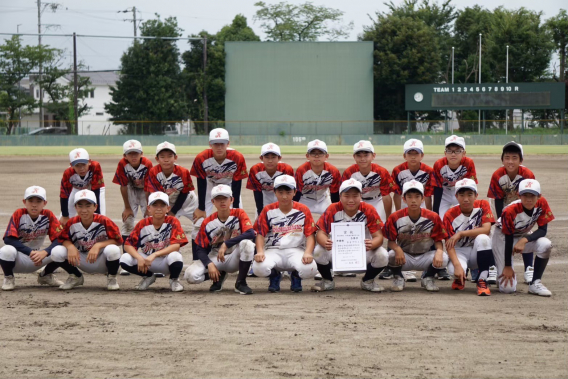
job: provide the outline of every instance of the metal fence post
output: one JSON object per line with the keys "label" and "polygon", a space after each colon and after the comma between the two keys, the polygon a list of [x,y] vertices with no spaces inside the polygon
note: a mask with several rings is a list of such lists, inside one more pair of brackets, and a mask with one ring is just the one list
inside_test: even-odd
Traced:
{"label": "metal fence post", "polygon": [[410,112],[407,112],[407,134],[410,135]]}

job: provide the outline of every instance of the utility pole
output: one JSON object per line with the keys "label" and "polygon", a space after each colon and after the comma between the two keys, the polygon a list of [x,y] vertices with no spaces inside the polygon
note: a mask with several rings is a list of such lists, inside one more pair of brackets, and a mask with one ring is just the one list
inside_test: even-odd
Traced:
{"label": "utility pole", "polygon": [[[20,100],[20,93],[22,89],[21,84],[21,79],[18,83],[18,103]],[[19,122],[18,124],[21,131],[21,118],[22,120],[21,113],[21,104],[19,108],[18,107],[19,113]],[[19,26],[23,25],[22,24],[18,24],[17,27],[17,33],[19,36]]]}
{"label": "utility pole", "polygon": [[74,115],[75,127],[72,134],[78,134],[78,87],[77,66],[77,62],[76,39],[76,34],[74,31],[73,36],[73,51],[74,83]]}
{"label": "utility pole", "polygon": [[208,111],[207,88],[206,74],[207,62],[207,37],[203,35],[203,77],[204,81],[203,92],[204,114],[205,130],[206,133],[209,133],[208,118]]}
{"label": "utility pole", "polygon": [[134,6],[130,9],[126,9],[122,11],[118,11],[117,13],[125,13],[132,12],[133,14],[133,18],[132,20],[128,19],[124,19],[123,21],[132,22],[133,24],[134,33],[134,37],[137,37],[137,22],[143,20],[137,20],[136,9],[136,7]]}

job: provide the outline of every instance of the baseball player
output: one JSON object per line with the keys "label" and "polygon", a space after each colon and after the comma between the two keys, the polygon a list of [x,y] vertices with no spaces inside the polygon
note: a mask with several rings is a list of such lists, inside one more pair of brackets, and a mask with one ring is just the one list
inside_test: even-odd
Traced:
{"label": "baseball player", "polygon": [[94,273],[107,274],[107,289],[111,291],[118,290],[117,276],[121,251],[120,246],[123,242],[119,228],[108,217],[95,213],[97,206],[97,198],[94,192],[89,190],[82,190],[76,193],[74,201],[77,215],[68,221],[58,238],[61,245],[53,248],[52,254],[62,254],[74,270],[70,274],[66,282],[58,288],[65,290],[69,290],[84,284],[84,276],[77,268],[87,273]]}
{"label": "baseball player", "polygon": [[[533,172],[526,167],[522,165],[523,159],[523,149],[521,144],[511,141],[504,145],[501,159],[503,166],[496,170],[492,175],[490,185],[487,196],[494,199],[496,217],[500,218],[504,207],[510,204],[514,201],[518,200],[518,187],[520,182],[525,179],[535,179]],[[533,266],[534,256],[533,253],[522,254],[525,269],[524,276],[525,283],[531,283],[534,270]]]}
{"label": "baseball player", "polygon": [[309,160],[297,168],[295,175],[295,181],[297,184],[297,191],[294,200],[308,207],[312,213],[319,214],[323,214],[329,205],[339,201],[339,189],[341,181],[341,175],[337,168],[326,161],[329,157],[327,146],[325,142],[316,139],[308,143],[306,158]]}
{"label": "baseball player", "polygon": [[170,214],[170,202],[169,197],[165,192],[158,191],[150,194],[148,198],[148,212],[150,216],[138,222],[133,231],[127,239],[124,245],[125,252],[120,259],[120,264],[123,269],[133,274],[139,275],[143,278],[135,288],[139,290],[146,290],[155,282],[157,273],[170,276],[169,284],[172,292],[180,292],[185,290],[179,280],[183,265],[183,258],[179,251],[182,246],[186,245],[188,241],[178,219]]}
{"label": "baseball player", "polygon": [[105,188],[101,165],[96,161],[90,160],[88,152],[83,148],[73,149],[69,154],[70,164],[71,166],[64,171],[61,183],[60,195],[61,213],[60,223],[65,226],[70,217],[76,216],[74,204],[74,199],[77,192],[86,189],[93,191],[96,197],[98,206],[95,212],[102,215],[106,215]]}
{"label": "baseball player", "polygon": [[477,282],[477,296],[490,296],[490,291],[487,284],[490,267],[493,263],[490,234],[492,225],[495,221],[489,202],[485,200],[477,200],[478,195],[476,182],[470,179],[462,179],[456,183],[455,188],[458,205],[452,207],[447,211],[443,222],[448,235],[445,245],[450,262],[448,266],[448,271],[455,279],[452,285],[453,290],[464,290],[467,269],[479,268],[479,276]]}
{"label": "baseball player", "polygon": [[[519,183],[519,193],[520,199],[505,207],[501,216],[497,223],[492,235],[492,245],[494,257],[499,277],[499,292],[510,293],[516,292],[517,279],[512,266],[512,258],[515,253],[536,253],[533,278],[529,286],[529,293],[541,296],[551,296],[551,292],[542,284],[541,280],[550,256],[552,248],[552,243],[546,236],[548,222],[555,220],[547,201],[541,194],[540,183],[533,179],[525,179]],[[536,223],[538,230],[531,232]]]}
{"label": "baseball player", "polygon": [[238,272],[235,288],[235,292],[245,295],[254,293],[246,284],[246,278],[253,259],[255,248],[255,232],[251,222],[244,210],[230,207],[234,200],[230,186],[220,184],[211,190],[211,199],[217,211],[205,219],[202,224],[196,240],[198,260],[192,263],[185,272],[185,278],[191,284],[198,284],[210,278],[213,282],[209,292],[220,292],[228,273]]}
{"label": "baseball player", "polygon": [[393,282],[392,291],[402,291],[406,285],[401,270],[416,270],[425,271],[421,285],[428,291],[438,291],[439,289],[434,283],[434,277],[437,272],[447,266],[448,256],[443,250],[442,240],[448,237],[440,218],[437,214],[421,207],[424,195],[424,188],[421,182],[410,180],[403,185],[402,196],[408,207],[395,212],[389,217],[384,228],[384,236],[388,239],[389,255],[389,266],[393,274]]}
{"label": "baseball player", "polygon": [[254,226],[257,233],[256,240],[256,253],[252,267],[255,275],[261,277],[269,277],[270,282],[268,290],[272,292],[280,292],[281,271],[292,271],[291,278],[291,292],[302,292],[301,280],[313,278],[317,271],[317,266],[313,259],[313,252],[315,245],[314,234],[316,230],[314,221],[309,208],[303,204],[293,201],[296,189],[296,183],[293,177],[288,175],[282,175],[275,179],[274,185],[277,202],[265,207],[256,221]]}
{"label": "baseball player", "polygon": [[257,217],[261,212],[264,207],[277,201],[274,191],[274,180],[279,176],[283,174],[293,176],[294,174],[293,168],[288,164],[281,162],[282,156],[279,146],[273,143],[267,143],[262,146],[260,158],[261,162],[254,165],[250,168],[248,180],[246,188],[253,191],[257,213]]}
{"label": "baseball player", "polygon": [[342,182],[352,178],[362,183],[362,200],[367,203],[371,204],[377,211],[382,220],[386,220],[392,211],[392,200],[390,193],[396,191],[397,187],[389,173],[385,168],[372,162],[376,156],[373,145],[368,141],[362,140],[354,144],[353,151],[353,156],[356,162],[345,170],[342,176]]}
{"label": "baseball player", "polygon": [[362,201],[362,194],[363,188],[362,183],[352,178],[342,182],[340,189],[340,202],[330,205],[318,221],[316,239],[317,244],[314,251],[314,258],[318,269],[323,279],[312,287],[312,291],[317,292],[333,290],[335,286],[331,272],[332,249],[333,243],[331,237],[331,224],[336,223],[356,222],[366,224],[366,230],[365,244],[367,251],[367,270],[361,281],[361,289],[373,292],[381,292],[385,289],[375,282],[375,277],[388,265],[388,252],[382,247],[383,239],[382,230],[383,224],[375,208],[371,205]]}
{"label": "baseball player", "polygon": [[[53,286],[59,286],[64,283],[58,280],[53,273],[65,260],[65,256],[53,252],[53,248],[59,245],[57,238],[62,229],[56,216],[49,210],[45,209],[47,202],[46,192],[44,188],[37,186],[31,186],[25,190],[23,202],[24,208],[17,209],[11,217],[3,239],[5,245],[0,250],[0,265],[4,273],[3,290],[9,291],[15,288],[14,272],[19,273],[31,273],[43,268],[38,278],[38,284]],[[41,249],[47,235],[52,243],[47,248]]]}

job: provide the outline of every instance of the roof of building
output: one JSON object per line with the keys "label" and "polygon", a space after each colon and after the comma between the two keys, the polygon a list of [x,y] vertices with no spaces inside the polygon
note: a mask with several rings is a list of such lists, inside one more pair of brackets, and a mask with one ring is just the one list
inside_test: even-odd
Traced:
{"label": "roof of building", "polygon": [[[90,77],[92,85],[113,85],[117,82],[119,78],[119,74],[116,70],[112,72],[82,72],[78,73],[78,76],[85,77]],[[70,81],[74,80],[73,79],[73,73],[66,75],[65,74],[65,78]]]}

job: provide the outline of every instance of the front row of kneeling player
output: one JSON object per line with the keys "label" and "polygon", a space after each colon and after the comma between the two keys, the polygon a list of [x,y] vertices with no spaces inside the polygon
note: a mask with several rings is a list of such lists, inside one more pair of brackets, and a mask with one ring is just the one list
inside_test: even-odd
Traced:
{"label": "front row of kneeling player", "polygon": [[[436,213],[420,207],[424,194],[422,183],[412,180],[403,185],[402,196],[408,207],[391,214],[384,227],[376,210],[361,200],[361,183],[352,179],[343,182],[339,191],[340,201],[328,207],[315,226],[309,207],[293,201],[296,190],[295,178],[283,174],[275,180],[274,189],[277,202],[264,207],[254,226],[243,210],[231,208],[233,198],[230,186],[220,185],[212,189],[211,200],[218,211],[204,220],[196,240],[198,259],[186,269],[185,278],[191,285],[212,279],[211,291],[220,291],[228,273],[238,272],[234,291],[243,294],[253,293],[245,281],[250,265],[256,276],[270,278],[269,292],[280,292],[281,271],[291,271],[291,291],[302,292],[302,279],[313,278],[318,270],[324,279],[311,288],[315,292],[333,290],[331,224],[341,222],[364,222],[366,226],[367,269],[361,281],[361,289],[379,293],[384,290],[374,279],[387,266],[393,273],[392,291],[402,291],[406,285],[401,271],[423,270],[422,285],[427,291],[439,291],[434,282],[435,273],[446,267],[455,278],[451,289],[464,290],[466,270],[478,268],[480,273],[477,288],[477,295],[491,295],[487,285],[490,265],[496,264],[500,292],[511,293],[516,291],[516,277],[512,267],[512,258],[515,253],[536,253],[533,281],[529,284],[529,292],[544,297],[552,293],[540,282],[552,249],[551,241],[546,238],[547,225],[554,217],[545,198],[541,196],[540,184],[534,179],[523,180],[519,186],[519,200],[506,207],[492,232],[491,227],[495,222],[487,200],[477,200],[477,186],[472,179],[457,181],[455,190],[458,203],[447,212],[443,223]],[[4,238],[5,246],[0,249],[0,263],[5,275],[3,290],[13,290],[15,285],[13,273],[30,273],[42,268],[37,283],[71,289],[84,283],[82,272],[107,274],[107,289],[119,290],[116,277],[119,266],[131,273],[142,276],[137,290],[146,290],[156,279],[156,274],[170,275],[170,287],[175,293],[183,290],[179,277],[183,268],[183,260],[179,251],[188,241],[177,218],[168,215],[170,208],[168,195],[161,192],[152,193],[148,198],[149,217],[140,221],[124,243],[124,255],[119,250],[123,240],[119,229],[109,218],[95,213],[97,202],[95,194],[88,190],[79,191],[75,196],[74,203],[77,214],[62,228],[52,212],[44,208],[47,203],[45,189],[35,186],[26,189],[24,200],[25,207],[16,211],[12,217]],[[53,273],[59,266],[70,274],[65,284],[56,279]],[[46,235],[52,242],[48,248],[39,250]],[[388,252],[383,247],[383,232],[388,241]],[[539,229],[530,233],[536,223]],[[447,254],[442,248],[445,239]]]}

